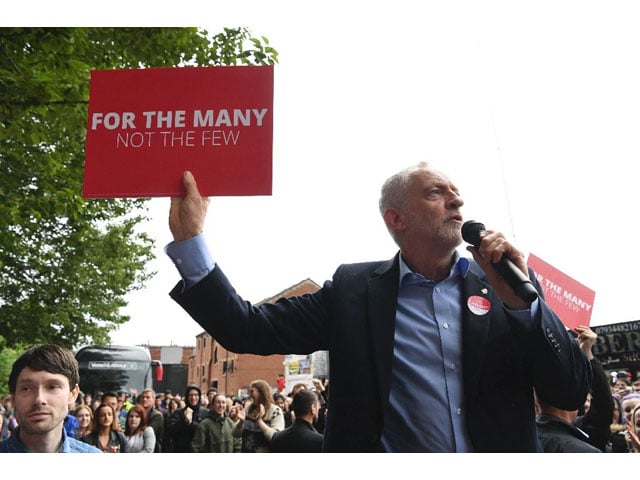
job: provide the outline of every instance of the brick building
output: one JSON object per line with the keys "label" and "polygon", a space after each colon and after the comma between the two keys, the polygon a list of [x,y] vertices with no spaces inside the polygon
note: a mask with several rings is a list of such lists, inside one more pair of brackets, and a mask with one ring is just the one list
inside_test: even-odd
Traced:
{"label": "brick building", "polygon": [[[266,381],[275,388],[278,375],[284,373],[284,355],[275,355],[263,356],[247,354],[236,354],[227,350],[210,335],[204,331],[196,337],[196,344],[193,354],[189,359],[188,374],[188,383],[198,385],[203,392],[212,387],[217,388],[219,392],[231,395],[248,394],[248,387],[252,380],[261,379]],[[270,298],[264,300],[256,304],[274,303],[281,298],[287,298],[315,292],[320,286],[308,278]]]}

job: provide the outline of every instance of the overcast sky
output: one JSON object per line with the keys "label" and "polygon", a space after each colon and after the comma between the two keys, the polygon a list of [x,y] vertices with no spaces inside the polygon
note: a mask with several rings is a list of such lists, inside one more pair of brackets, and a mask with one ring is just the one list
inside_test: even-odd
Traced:
{"label": "overcast sky", "polygon": [[[633,2],[499,1],[399,2],[209,2],[197,8],[189,2],[172,3],[171,24],[198,25],[217,33],[224,27],[247,26],[254,35],[264,35],[279,52],[280,63],[275,67],[273,175],[273,196],[212,198],[205,234],[217,261],[242,296],[256,303],[308,278],[322,285],[341,263],[392,258],[396,251],[376,208],[381,183],[392,173],[422,160],[432,161],[456,181],[465,199],[464,216],[482,221],[488,228],[504,231],[526,254],[532,253],[596,292],[591,325],[640,320],[637,286],[638,255],[627,247],[637,238],[637,162],[640,152],[640,72],[637,66],[640,41],[639,19]],[[112,336],[115,344],[192,345],[201,329],[167,295],[179,277],[162,249],[170,239],[167,223],[169,198],[151,200],[153,220],[144,227],[156,237],[158,259],[149,267],[159,272],[145,290],[133,293],[126,311],[133,319]],[[104,23],[153,24],[154,19],[124,2],[116,2],[101,18]],[[127,20],[132,7],[135,21]]]}

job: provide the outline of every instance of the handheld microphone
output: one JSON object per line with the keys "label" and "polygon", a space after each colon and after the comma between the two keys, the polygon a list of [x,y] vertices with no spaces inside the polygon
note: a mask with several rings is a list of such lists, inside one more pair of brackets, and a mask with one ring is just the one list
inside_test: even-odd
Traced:
{"label": "handheld microphone", "polygon": [[[538,298],[538,293],[531,281],[509,258],[503,256],[499,262],[492,264],[501,277],[505,280],[514,291],[519,298],[529,303]],[[485,225],[472,219],[464,223],[462,227],[462,238],[468,243],[478,248],[481,242],[480,234],[485,231]]]}

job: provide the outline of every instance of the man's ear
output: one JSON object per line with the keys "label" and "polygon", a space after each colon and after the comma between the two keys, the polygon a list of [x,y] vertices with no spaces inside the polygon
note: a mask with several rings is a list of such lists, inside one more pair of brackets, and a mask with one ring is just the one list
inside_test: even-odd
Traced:
{"label": "man's ear", "polygon": [[70,390],[69,399],[69,403],[75,403],[76,400],[79,394],[79,385],[77,384]]}
{"label": "man's ear", "polygon": [[388,208],[384,213],[383,218],[387,227],[391,230],[395,231],[399,231],[403,230],[405,226],[403,218],[401,214],[397,209],[393,208]]}

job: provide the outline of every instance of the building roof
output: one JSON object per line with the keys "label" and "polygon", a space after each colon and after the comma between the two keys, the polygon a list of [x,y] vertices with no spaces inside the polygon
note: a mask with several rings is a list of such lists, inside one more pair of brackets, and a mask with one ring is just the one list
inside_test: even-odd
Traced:
{"label": "building roof", "polygon": [[256,305],[260,305],[266,303],[274,303],[281,298],[288,298],[314,292],[318,290],[320,286],[309,278],[301,281],[296,284],[291,286],[271,297],[266,298],[256,304]]}

